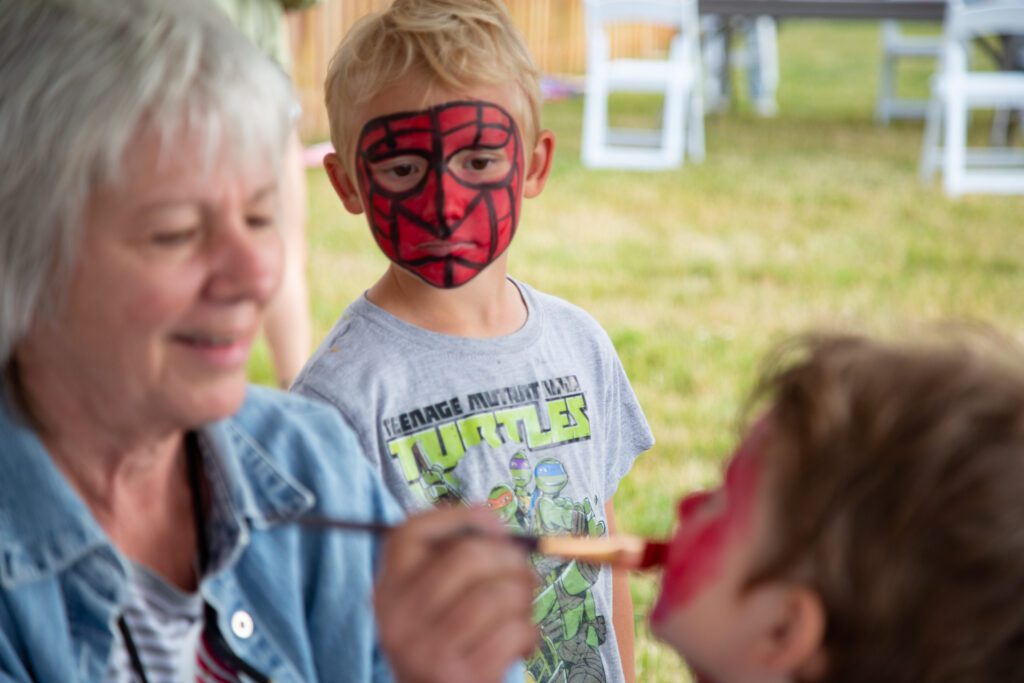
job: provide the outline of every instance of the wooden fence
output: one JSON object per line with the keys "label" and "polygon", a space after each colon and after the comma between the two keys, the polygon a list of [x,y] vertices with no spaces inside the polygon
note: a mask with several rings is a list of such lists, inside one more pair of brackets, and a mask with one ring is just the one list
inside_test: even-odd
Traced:
{"label": "wooden fence", "polygon": [[[330,58],[341,39],[356,20],[368,13],[381,10],[389,4],[391,0],[324,0],[321,4],[296,16],[299,30],[292,33],[301,39],[294,41],[295,62],[294,73],[304,111],[302,126],[303,137],[307,140],[326,139],[328,128],[322,88]],[[584,20],[581,0],[506,0],[514,20],[522,32],[533,55],[542,71],[546,74],[580,76],[585,70]],[[650,27],[626,26],[612,33],[613,51],[617,53],[636,53],[665,49],[666,33]]]}

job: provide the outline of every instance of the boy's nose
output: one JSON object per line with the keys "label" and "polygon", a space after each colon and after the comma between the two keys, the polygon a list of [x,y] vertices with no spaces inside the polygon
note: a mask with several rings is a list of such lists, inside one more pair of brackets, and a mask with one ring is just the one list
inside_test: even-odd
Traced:
{"label": "boy's nose", "polygon": [[448,173],[442,173],[432,172],[424,189],[424,202],[421,218],[435,229],[437,236],[444,239],[448,238],[461,221],[465,214],[467,203],[463,196],[466,190]]}

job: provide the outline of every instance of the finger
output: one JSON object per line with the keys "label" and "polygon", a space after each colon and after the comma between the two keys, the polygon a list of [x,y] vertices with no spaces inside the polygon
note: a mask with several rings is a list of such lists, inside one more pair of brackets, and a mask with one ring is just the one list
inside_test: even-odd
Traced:
{"label": "finger", "polygon": [[[392,667],[398,680],[422,683],[486,683],[492,680],[497,681],[514,660],[527,656],[533,650],[537,636],[531,620],[531,606],[534,582],[530,576],[521,576],[516,579],[490,582],[471,589],[445,619],[427,627],[422,627],[397,642],[395,648],[389,652]],[[508,641],[496,645],[492,641],[496,638]],[[481,659],[479,653],[481,647],[487,654]]]}
{"label": "finger", "polygon": [[486,635],[504,621],[518,620],[527,625],[532,624],[532,606],[535,584],[530,575],[518,574],[476,585],[467,590],[439,617],[437,630],[445,635],[452,648],[471,653]]}
{"label": "finger", "polygon": [[399,643],[403,637],[432,628],[463,601],[467,594],[479,588],[486,590],[489,585],[502,580],[520,582],[525,586],[533,586],[533,574],[526,555],[518,546],[505,541],[482,537],[464,537],[436,545],[434,554],[427,557],[415,573],[396,585],[380,584],[375,594],[375,602],[381,627],[382,641]]}
{"label": "finger", "polygon": [[437,618],[449,610],[451,605],[463,599],[464,593],[478,584],[485,583],[508,577],[527,576],[530,570],[526,553],[510,543],[485,539],[470,538],[451,542],[438,548],[435,554],[418,575],[409,579],[408,590],[420,596],[419,607],[429,618]]}
{"label": "finger", "polygon": [[499,519],[484,508],[450,507],[433,509],[413,516],[393,529],[385,540],[382,555],[382,575],[393,575],[395,579],[400,579],[422,564],[433,551],[437,542],[464,534],[467,530],[474,529],[484,534],[503,534],[505,529]]}
{"label": "finger", "polygon": [[529,622],[504,620],[494,625],[474,650],[467,652],[458,652],[450,648],[427,650],[425,656],[405,675],[398,676],[399,680],[407,680],[425,683],[499,683],[516,660],[523,659],[533,652],[539,640],[538,630]]}
{"label": "finger", "polygon": [[[463,591],[477,583],[492,580],[510,572],[530,572],[527,557],[516,545],[494,537],[495,531],[505,534],[503,525],[489,511],[461,509],[431,512],[411,520],[406,528],[389,540],[392,553],[386,560],[390,571],[382,571],[374,595],[381,644],[388,652],[401,648],[407,638],[422,639],[424,633],[433,629],[439,614],[444,613]],[[397,569],[415,553],[419,556],[419,562]],[[481,535],[466,537],[466,528],[482,530]],[[411,548],[417,545],[425,546],[422,551]],[[405,552],[403,559],[395,557]]]}
{"label": "finger", "polygon": [[463,663],[470,676],[465,679],[466,683],[498,683],[503,680],[503,675],[517,659],[523,659],[529,656],[536,648],[539,642],[539,631],[532,623],[515,620],[508,620],[496,625],[481,640]]}

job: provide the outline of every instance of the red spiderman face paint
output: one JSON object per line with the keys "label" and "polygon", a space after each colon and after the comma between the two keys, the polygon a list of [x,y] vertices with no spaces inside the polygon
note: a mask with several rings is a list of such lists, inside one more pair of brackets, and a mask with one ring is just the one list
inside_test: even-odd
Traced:
{"label": "red spiderman face paint", "polygon": [[761,456],[767,424],[763,419],[755,425],[734,454],[726,471],[723,485],[719,489],[694,493],[680,501],[678,512],[678,529],[670,545],[663,577],[662,590],[651,616],[653,622],[660,621],[676,608],[683,607],[722,571],[722,560],[725,550],[736,535],[749,528],[753,515],[760,476]]}
{"label": "red spiderman face paint", "polygon": [[478,100],[449,102],[420,111],[391,114],[370,120],[362,129],[357,148],[357,170],[361,194],[375,240],[388,259],[439,289],[461,286],[476,276],[504,252],[514,236],[519,216],[523,179],[523,150],[518,129],[512,116],[497,104]]}

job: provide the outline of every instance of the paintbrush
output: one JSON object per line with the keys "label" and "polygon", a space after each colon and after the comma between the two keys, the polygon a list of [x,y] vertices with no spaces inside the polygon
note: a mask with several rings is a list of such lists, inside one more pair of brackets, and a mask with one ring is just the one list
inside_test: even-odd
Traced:
{"label": "paintbrush", "polygon": [[[657,567],[665,563],[668,544],[628,534],[619,534],[596,537],[580,536],[539,536],[510,532],[500,537],[517,544],[531,552],[594,564],[604,564],[617,568],[632,570],[641,570]],[[393,528],[383,523],[366,522],[318,516],[303,516],[290,521],[306,527],[361,532],[384,535]],[[463,533],[471,535],[486,533],[474,528],[467,528]]]}

